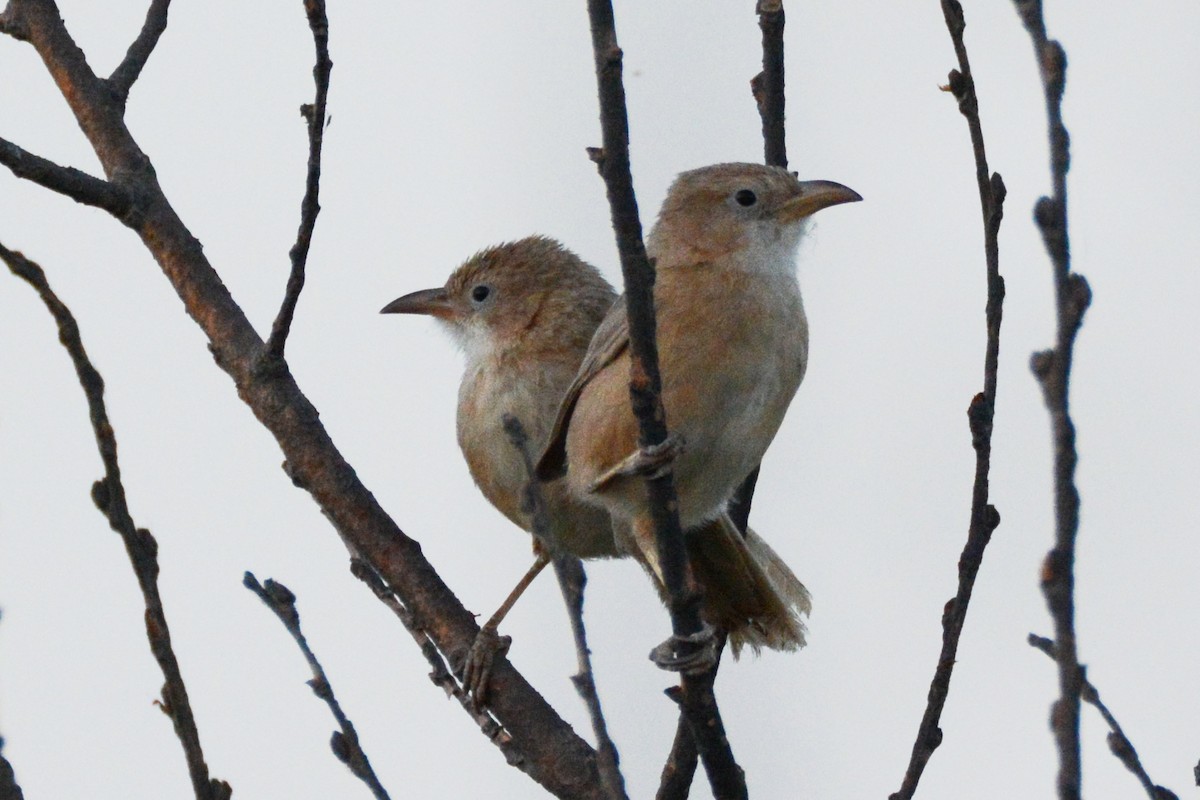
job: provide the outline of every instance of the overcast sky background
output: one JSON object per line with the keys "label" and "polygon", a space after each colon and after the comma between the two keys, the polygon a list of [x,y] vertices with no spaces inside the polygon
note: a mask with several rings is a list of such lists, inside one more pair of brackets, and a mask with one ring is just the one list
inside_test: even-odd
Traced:
{"label": "overcast sky background", "polygon": [[[730,737],[754,797],[881,798],[898,788],[922,711],[967,526],[973,461],[965,409],[982,384],[985,285],[980,215],[967,129],[951,96],[937,90],[955,61],[938,2],[787,4],[788,147],[793,170],[856,188],[866,202],[822,212],[801,251],[800,275],[813,335],[808,375],[764,464],[751,522],[806,582],[815,597],[809,648],[725,665],[717,687]],[[462,361],[430,320],[378,316],[378,308],[403,293],[436,285],[475,249],[537,232],[560,238],[615,281],[620,277],[602,184],[583,149],[600,141],[584,3],[329,3],[333,72],[319,221],[287,357],[342,453],[471,610],[489,614],[529,562],[528,541],[475,490],[454,442],[454,400]],[[104,214],[0,174],[0,241],[38,261],[79,320],[85,344],[105,380],[133,517],[158,537],[166,608],[212,772],[245,798],[367,797],[367,793],[327,751],[332,719],[304,684],[308,669],[280,624],[239,582],[246,568],[294,589],[306,631],[383,782],[396,797],[542,797],[426,678],[428,667],[403,629],[348,571],[345,549],[311,500],[282,474],[280,452],[212,362],[202,336],[135,235]],[[1096,295],[1079,339],[1071,400],[1079,435],[1082,524],[1077,567],[1079,655],[1156,780],[1189,797],[1200,746],[1199,506],[1197,150],[1200,5],[1051,2],[1047,22],[1070,58],[1064,115],[1074,143],[1069,185],[1072,256]],[[46,310],[22,281],[0,274],[0,732],[27,797],[187,797],[191,788],[169,721],[152,704],[162,680],[144,640],[141,600],[122,546],[88,498],[100,469],[81,391]],[[980,572],[936,751],[917,795],[925,799],[1052,797],[1056,760],[1046,720],[1058,681],[1053,663],[1024,640],[1052,630],[1036,577],[1052,538],[1050,429],[1028,356],[1053,341],[1052,282],[1030,209],[1049,186],[1041,90],[1028,37],[1008,0],[964,3],[990,161],[1009,186],[999,249],[1006,286],[991,495],[1003,518]],[[311,99],[312,44],[300,2],[175,2],[168,29],[130,98],[127,121],[171,200],[246,313],[265,334],[282,295],[303,187],[306,138],[298,107]],[[631,123],[633,174],[647,228],[674,174],[712,162],[762,159],[759,120],[747,85],[761,59],[753,2],[617,3]],[[632,797],[651,797],[676,722],[647,652],[668,633],[668,620],[639,567],[623,561],[591,566],[587,611],[599,686]],[[99,174],[99,165],[31,46],[0,39],[0,135],[46,157]],[[504,624],[517,668],[589,739],[585,713],[568,679],[575,661],[555,582],[541,579]],[[60,2],[67,25],[98,73],[109,74],[142,24],[146,2]],[[1089,798],[1138,797],[1137,782],[1106,750],[1103,725],[1089,706],[1083,716],[1084,791]]]}

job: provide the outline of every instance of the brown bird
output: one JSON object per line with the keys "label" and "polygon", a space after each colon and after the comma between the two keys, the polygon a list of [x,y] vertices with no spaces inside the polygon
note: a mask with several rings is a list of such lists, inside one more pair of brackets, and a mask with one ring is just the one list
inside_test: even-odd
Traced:
{"label": "brown bird", "polygon": [[[502,419],[507,413],[520,420],[537,454],[548,439],[562,397],[577,372],[595,330],[617,297],[597,271],[554,241],[540,236],[484,249],[457,268],[443,287],[411,293],[388,304],[382,312],[423,314],[435,317],[461,345],[467,358],[458,397],[457,437],[473,477],[489,501],[519,527],[532,532],[532,520],[521,499],[529,477],[523,458],[505,433]],[[690,558],[705,590],[703,611],[707,621],[729,632],[736,653],[743,644],[791,649],[804,643],[798,611],[808,611],[807,596],[800,582],[752,530],[745,541],[725,517],[689,538]],[[541,487],[547,522],[544,548],[535,543],[536,562],[484,629],[485,640],[470,658],[487,658],[487,646],[504,640],[486,641],[512,604],[547,561],[547,550],[587,558],[631,555],[649,568],[650,563],[623,527],[616,535],[606,510],[572,497],[565,481]],[[471,692],[477,696],[486,693],[486,679],[469,660]],[[628,409],[628,391],[619,401]]]}
{"label": "brown bird", "polygon": [[[670,463],[674,471],[680,521],[693,552],[697,534],[728,518],[724,511],[735,490],[765,454],[805,373],[808,351],[808,328],[796,275],[796,252],[809,216],[824,207],[862,199],[855,191],[829,181],[802,182],[783,169],[755,164],[721,164],[681,173],[670,189],[646,248],[655,265],[654,296],[663,403],[671,439],[654,451],[641,451],[637,444],[638,428],[628,402],[630,371],[626,307],[614,305],[597,331],[577,375],[564,396],[551,436],[537,468],[539,478],[549,481],[564,474],[571,496],[609,511],[616,531],[629,530],[632,540],[621,544],[634,551],[661,577],[643,476]],[[726,557],[710,560],[715,572],[692,557],[691,567],[702,586],[729,573]],[[800,588],[783,596],[786,606],[807,610],[808,595]],[[803,641],[797,628],[769,646],[796,646]],[[736,543],[736,533],[727,533],[720,542]]]}

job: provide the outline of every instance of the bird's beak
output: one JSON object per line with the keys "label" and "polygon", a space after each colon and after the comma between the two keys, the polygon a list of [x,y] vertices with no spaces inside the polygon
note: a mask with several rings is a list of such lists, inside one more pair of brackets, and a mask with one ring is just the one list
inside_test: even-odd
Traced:
{"label": "bird's beak", "polygon": [[811,215],[824,208],[838,204],[861,201],[863,198],[855,191],[836,182],[821,180],[800,182],[798,194],[783,205],[777,214],[782,222],[794,222]]}
{"label": "bird's beak", "polygon": [[452,316],[453,310],[449,297],[444,288],[435,288],[417,291],[398,298],[382,308],[380,313],[387,314],[399,313],[410,314],[423,314],[445,319]]}

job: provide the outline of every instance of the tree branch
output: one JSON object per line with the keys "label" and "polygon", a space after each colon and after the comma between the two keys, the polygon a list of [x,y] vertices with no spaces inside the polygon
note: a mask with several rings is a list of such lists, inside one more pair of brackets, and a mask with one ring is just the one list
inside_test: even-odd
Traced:
{"label": "tree branch", "polygon": [[286,586],[269,578],[263,586],[252,573],[247,571],[244,575],[243,585],[256,594],[263,603],[276,615],[297,644],[311,669],[313,678],[307,682],[315,695],[326,703],[341,729],[333,734],[330,745],[335,755],[358,778],[369,787],[377,800],[390,800],[388,793],[379,781],[360,742],[355,727],[345,714],[335,696],[330,682],[302,632],[295,596]]}
{"label": "tree branch", "polygon": [[788,168],[785,135],[785,84],[783,35],[785,23],[785,14],[782,0],[757,0],[756,9],[762,34],[762,71],[751,80],[751,88],[761,117],[764,146],[764,159],[766,164]]}
{"label": "tree branch", "polygon": [[171,0],[152,0],[147,12],[146,20],[138,36],[130,46],[124,59],[107,81],[123,107],[126,102],[130,91],[148,60],[167,26],[168,8]]}
{"label": "tree branch", "polygon": [[[639,447],[662,444],[668,433],[660,396],[661,382],[658,365],[653,294],[654,271],[645,253],[638,210],[630,173],[627,112],[622,77],[622,52],[618,46],[611,0],[587,0],[599,96],[603,149],[590,152],[605,182],[622,268],[629,325],[631,365],[630,387],[631,403],[639,428]],[[688,585],[686,556],[672,473],[646,480],[648,501],[655,527],[655,535],[674,635],[681,639],[702,632],[699,594]],[[718,799],[746,797],[744,773],[735,761],[723,727],[710,679],[685,673],[681,677],[681,706],[686,714],[715,795]]]}
{"label": "tree branch", "polygon": [[52,191],[69,197],[77,202],[105,210],[122,221],[132,208],[132,202],[127,193],[110,182],[93,176],[72,167],[65,167],[29,152],[7,140],[0,138],[0,163],[7,167],[16,177],[28,180]]}
{"label": "tree branch", "polygon": [[1060,696],[1053,706],[1051,719],[1060,759],[1057,787],[1060,800],[1077,800],[1080,796],[1081,772],[1079,734],[1080,697],[1084,678],[1078,660],[1074,616],[1074,564],[1080,500],[1073,478],[1077,461],[1074,426],[1069,413],[1069,381],[1075,339],[1092,294],[1085,277],[1070,270],[1066,175],[1069,165],[1069,137],[1062,120],[1061,103],[1065,86],[1066,55],[1059,42],[1047,39],[1041,0],[1014,0],[1017,11],[1031,37],[1042,80],[1048,121],[1053,196],[1039,198],[1033,213],[1053,265],[1057,318],[1055,348],[1033,354],[1030,364],[1041,386],[1052,424],[1054,451],[1055,544],[1042,565],[1041,585],[1054,622]]}
{"label": "tree branch", "polygon": [[968,409],[968,419],[976,461],[968,536],[958,563],[958,587],[956,595],[944,607],[942,622],[942,645],[924,712],[900,790],[891,795],[892,800],[909,800],[913,795],[926,765],[943,738],[939,723],[947,699],[958,647],[975,581],[985,549],[1000,520],[999,512],[989,502],[989,482],[991,443],[997,386],[999,341],[1005,285],[999,273],[998,236],[1006,191],[999,173],[989,173],[975,87],[964,40],[965,19],[959,0],[940,0],[960,68],[950,71],[947,90],[952,92],[968,125],[973,148],[984,232],[987,287],[984,389],[972,399]]}
{"label": "tree branch", "polygon": [[313,72],[316,89],[314,103],[301,106],[301,114],[306,119],[309,142],[306,188],[301,208],[301,220],[296,241],[289,253],[291,269],[282,305],[273,325],[265,350],[267,359],[281,359],[299,296],[304,284],[306,263],[312,237],[320,207],[318,202],[323,136],[326,120],[326,108],[332,64],[328,48],[328,23],[324,0],[303,0],[316,52],[316,61]]}
{"label": "tree branch", "polygon": [[0,245],[0,257],[12,271],[35,289],[57,323],[60,340],[71,358],[88,403],[90,418],[105,471],[105,477],[94,483],[91,494],[94,502],[123,540],[145,602],[145,623],[151,650],[164,676],[161,707],[171,719],[184,751],[196,800],[228,800],[232,790],[227,782],[210,778],[203,754],[196,725],[179,665],[171,645],[170,635],[158,587],[157,542],[148,530],[136,527],[129,512],[117,458],[117,443],[103,401],[104,382],[86,354],[76,321],[70,311],[53,292],[40,266],[20,254]]}
{"label": "tree branch", "polygon": [[[552,562],[569,616],[576,652],[578,672],[572,680],[587,709],[597,743],[598,765],[606,796],[612,800],[627,800],[624,779],[620,771],[618,751],[608,732],[595,683],[582,613],[586,575],[581,559],[565,553],[552,553]],[[505,431],[525,466],[527,482],[521,508],[531,518],[531,534],[544,545],[548,540],[549,522],[546,515],[546,507],[528,444],[528,437],[520,419],[506,412],[502,420]]]}
{"label": "tree branch", "polygon": [[[50,0],[10,0],[9,8],[50,71],[110,177],[116,175],[136,200],[136,211],[121,220],[138,233],[192,316],[208,337],[216,363],[231,376],[241,398],[276,439],[285,456],[285,469],[294,484],[309,492],[354,554],[368,562],[411,612],[417,624],[452,661],[460,661],[479,632],[478,625],[425,558],[418,543],[405,535],[361,482],[321,425],[317,410],[303,394],[284,363],[273,369],[261,369],[264,344],[208,261],[200,245],[175,212],[162,191],[152,166],[126,128],[118,102],[88,67]],[[594,752],[505,659],[497,659],[492,676],[490,709],[511,738],[513,762],[554,795],[573,798],[601,798]]]}
{"label": "tree branch", "polygon": [[2,753],[4,741],[0,737],[0,800],[24,800],[24,795],[16,780],[14,770]]}
{"label": "tree branch", "polygon": [[[1110,750],[1138,779],[1151,800],[1178,800],[1177,795],[1168,789],[1154,783],[1142,765],[1135,749],[1113,714],[1101,700],[1099,692],[1083,671],[1081,698],[1096,707],[1109,726],[1111,731],[1107,739]],[[1028,643],[1056,661],[1058,657],[1053,640],[1030,633],[1028,637]]]}

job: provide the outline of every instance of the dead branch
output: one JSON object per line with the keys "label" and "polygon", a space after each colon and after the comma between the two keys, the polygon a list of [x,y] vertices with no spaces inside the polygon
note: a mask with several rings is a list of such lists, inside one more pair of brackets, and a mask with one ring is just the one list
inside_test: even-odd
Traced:
{"label": "dead branch", "polygon": [[998,236],[1006,191],[999,173],[989,173],[974,81],[964,40],[965,20],[959,0],[942,0],[942,8],[960,68],[950,71],[946,90],[952,92],[967,123],[973,148],[984,230],[987,289],[985,320],[987,333],[984,363],[984,389],[972,399],[968,408],[968,419],[976,461],[968,536],[958,563],[958,587],[956,596],[946,603],[942,619],[942,644],[927,702],[900,790],[891,795],[892,800],[907,800],[913,796],[926,764],[943,739],[939,723],[948,695],[958,647],[974,585],[986,546],[1000,521],[999,513],[989,501],[989,482],[991,443],[997,387],[999,340],[1005,286],[998,267]]}
{"label": "dead branch", "polygon": [[117,456],[117,444],[103,398],[104,382],[85,352],[77,324],[71,312],[52,290],[41,267],[19,253],[0,245],[0,256],[14,273],[33,287],[56,321],[61,342],[71,358],[88,403],[90,418],[106,475],[93,484],[91,494],[96,505],[123,540],[145,602],[145,623],[151,651],[164,675],[161,708],[171,719],[183,748],[196,800],[227,800],[233,790],[227,782],[210,778],[184,681],[174,652],[158,586],[157,542],[148,530],[135,526],[128,507]]}
{"label": "dead branch", "polygon": [[377,800],[390,800],[389,795],[376,776],[362,747],[353,723],[345,714],[336,698],[331,683],[302,632],[295,596],[285,585],[269,579],[262,585],[253,574],[247,571],[243,578],[243,585],[254,593],[278,618],[295,641],[307,661],[313,676],[307,683],[317,697],[326,703],[341,729],[331,737],[331,748],[338,759],[358,778],[369,787]]}
{"label": "dead branch", "polygon": [[138,78],[167,26],[168,9],[171,0],[152,0],[143,27],[138,36],[130,46],[124,59],[111,75],[108,80],[109,85],[122,104],[126,102],[131,88]]}
{"label": "dead branch", "polygon": [[1069,381],[1075,339],[1092,296],[1086,278],[1070,269],[1066,174],[1069,167],[1069,137],[1062,120],[1061,104],[1065,86],[1066,56],[1061,44],[1047,38],[1041,0],[1014,0],[1017,11],[1031,37],[1042,81],[1047,113],[1053,195],[1038,199],[1033,214],[1053,265],[1058,329],[1054,348],[1033,354],[1030,364],[1041,386],[1052,424],[1054,452],[1055,544],[1042,565],[1041,585],[1054,622],[1060,693],[1050,715],[1061,762],[1056,785],[1061,800],[1077,800],[1080,796],[1081,771],[1079,733],[1080,697],[1084,680],[1078,658],[1074,620],[1074,567],[1080,500],[1074,479],[1077,457],[1074,426],[1069,413]]}
{"label": "dead branch", "polygon": [[274,323],[265,348],[265,358],[281,360],[300,293],[304,286],[306,264],[317,216],[320,210],[319,193],[323,136],[326,124],[327,102],[332,66],[328,46],[328,23],[324,0],[305,0],[305,8],[316,51],[316,62],[313,69],[315,88],[315,102],[301,106],[301,114],[306,121],[309,144],[305,193],[301,204],[301,220],[295,243],[289,252],[291,268],[283,302]]}

